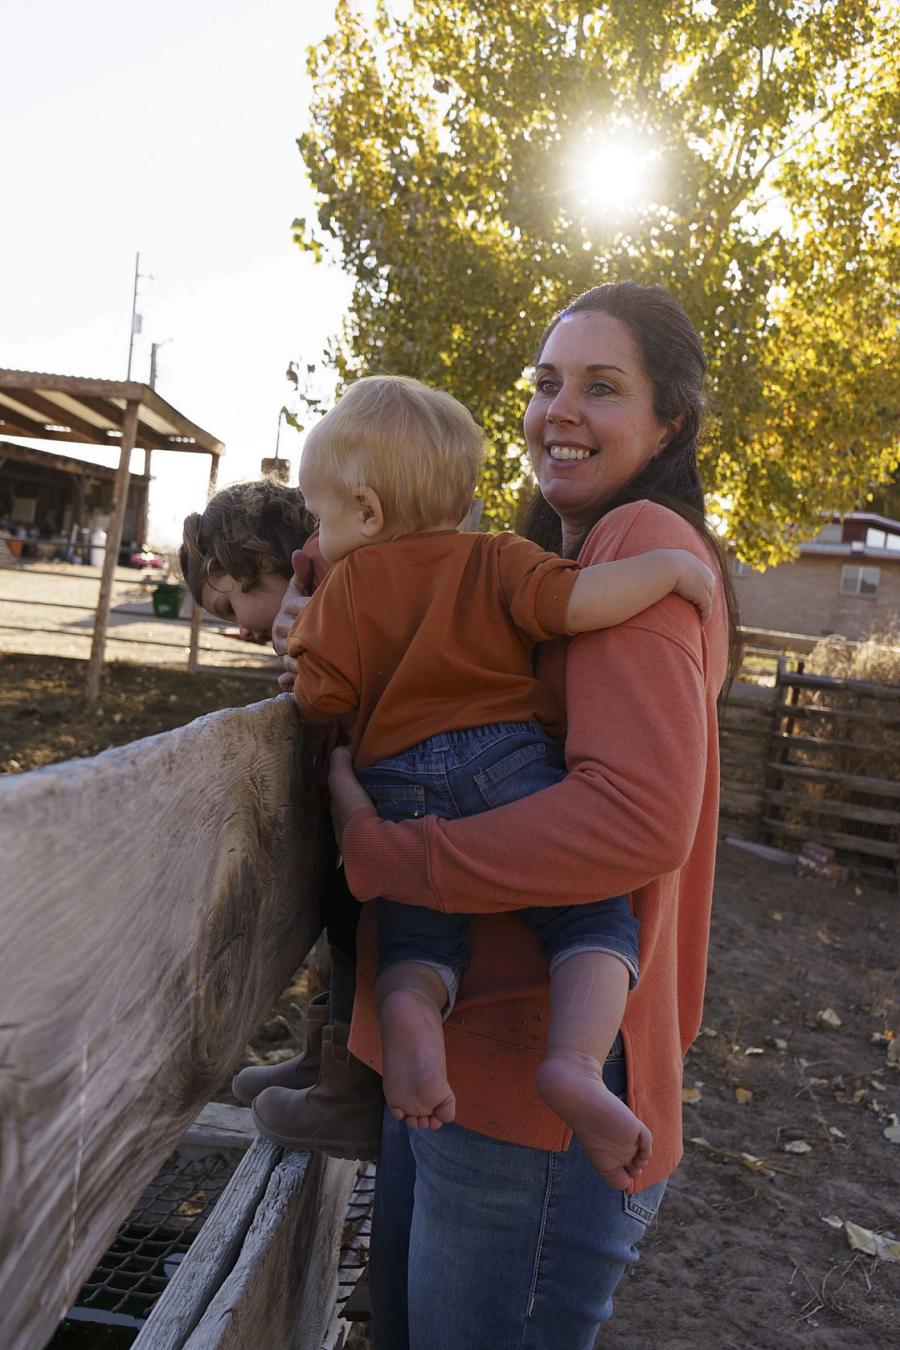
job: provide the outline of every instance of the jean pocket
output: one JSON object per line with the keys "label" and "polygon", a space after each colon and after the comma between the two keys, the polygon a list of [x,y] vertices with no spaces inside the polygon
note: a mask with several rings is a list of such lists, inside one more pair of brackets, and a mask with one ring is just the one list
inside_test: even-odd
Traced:
{"label": "jean pocket", "polygon": [[507,804],[549,784],[541,770],[547,769],[547,747],[539,742],[522,746],[497,760],[494,764],[484,768],[474,775],[475,784],[488,806],[492,808]]}
{"label": "jean pocket", "polygon": [[623,1192],[623,1203],[624,1211],[627,1216],[636,1220],[646,1229],[656,1217],[666,1189],[666,1180],[635,1194]]}
{"label": "jean pocket", "polygon": [[381,818],[396,822],[425,815],[425,790],[421,785],[411,784],[370,783],[362,779],[365,790],[372,799]]}

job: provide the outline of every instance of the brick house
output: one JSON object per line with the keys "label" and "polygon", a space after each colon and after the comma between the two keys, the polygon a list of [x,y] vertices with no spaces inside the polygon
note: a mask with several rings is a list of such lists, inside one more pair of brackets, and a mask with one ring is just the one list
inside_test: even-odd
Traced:
{"label": "brick house", "polygon": [[744,626],[818,636],[838,633],[850,639],[864,639],[872,630],[881,630],[900,621],[900,521],[867,512],[852,512],[842,519],[835,517],[814,540],[800,546],[798,557],[793,561],[758,572],[732,557],[731,569]]}

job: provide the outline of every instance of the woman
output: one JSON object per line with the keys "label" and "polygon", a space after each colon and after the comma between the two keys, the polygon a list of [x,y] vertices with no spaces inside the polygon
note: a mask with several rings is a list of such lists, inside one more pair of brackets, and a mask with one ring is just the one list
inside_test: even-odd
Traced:
{"label": "woman", "polygon": [[[340,753],[333,758],[331,781],[335,820],[351,889],[362,901],[376,897],[481,915],[472,924],[472,959],[446,1030],[448,1071],[458,1099],[457,1122],[432,1133],[384,1120],[372,1253],[375,1343],[379,1350],[588,1350],[612,1309],[612,1296],[681,1156],[682,1058],[700,1027],[718,808],[716,701],[727,675],[731,608],[727,579],[704,516],[696,459],[705,361],[696,331],[675,301],[660,288],[624,283],[587,291],[551,323],[540,344],[524,432],[540,492],[522,532],[588,564],[662,547],[682,547],[719,562],[722,585],[713,619],[702,629],[693,609],[672,596],[621,627],[546,645],[538,671],[567,704],[567,779],[514,805],[463,820],[381,821]],[[641,926],[641,981],[628,1002],[620,1039],[604,1077],[654,1133],[654,1155],[634,1195],[611,1191],[532,1088],[546,1025],[547,974],[533,937],[509,911],[528,903],[571,904],[628,891]],[[370,910],[363,908],[358,989],[351,1044],[359,1058],[377,1067],[381,1057],[371,993],[374,951]]]}

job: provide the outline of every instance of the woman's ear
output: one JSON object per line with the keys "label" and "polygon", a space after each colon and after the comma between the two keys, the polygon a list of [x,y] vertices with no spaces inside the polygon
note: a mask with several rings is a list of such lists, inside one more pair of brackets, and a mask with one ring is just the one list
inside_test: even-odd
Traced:
{"label": "woman's ear", "polygon": [[654,457],[663,451],[680,432],[685,422],[685,414],[683,413],[664,425],[661,435],[654,452]]}
{"label": "woman's ear", "polygon": [[367,486],[359,490],[356,494],[356,500],[361,532],[366,538],[375,538],[382,533],[385,527],[384,511],[378,495],[373,489]]}

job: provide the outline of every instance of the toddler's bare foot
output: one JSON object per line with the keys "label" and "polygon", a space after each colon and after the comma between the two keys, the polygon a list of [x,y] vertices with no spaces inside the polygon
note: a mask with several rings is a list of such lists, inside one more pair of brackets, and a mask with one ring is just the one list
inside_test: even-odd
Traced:
{"label": "toddler's bare foot", "polygon": [[442,1016],[431,1001],[411,989],[397,988],[386,994],[379,1005],[383,1052],[383,1092],[394,1119],[405,1120],[407,1125],[435,1129],[453,1120],[455,1115],[455,1097],[447,1080]]}
{"label": "toddler's bare foot", "polygon": [[546,1102],[572,1129],[596,1169],[612,1188],[623,1190],[641,1175],[651,1155],[652,1137],[650,1132],[626,1105],[610,1091],[602,1081],[602,1064],[592,1057],[577,1051],[559,1051],[546,1058],[538,1070],[536,1080],[538,1090]]}

